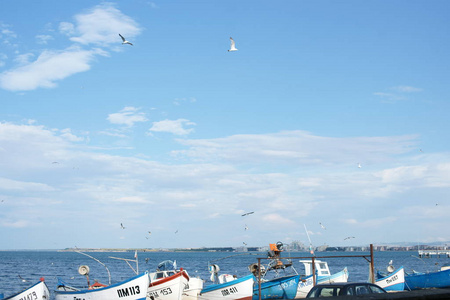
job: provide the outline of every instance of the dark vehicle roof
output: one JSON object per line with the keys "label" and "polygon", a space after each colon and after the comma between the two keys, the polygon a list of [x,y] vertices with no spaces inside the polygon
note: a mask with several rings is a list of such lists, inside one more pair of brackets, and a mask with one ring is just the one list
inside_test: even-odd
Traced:
{"label": "dark vehicle roof", "polygon": [[374,285],[378,287],[380,287],[376,285],[371,283],[365,282],[344,282],[340,283],[324,284],[319,284],[315,286],[324,287],[341,287],[355,285],[359,285],[363,284],[368,285]]}
{"label": "dark vehicle roof", "polygon": [[[314,286],[309,292],[305,298],[315,298],[318,296],[316,292],[321,293],[321,291],[327,291],[325,297],[336,296],[342,296],[347,295],[347,292],[354,289],[353,286],[356,288],[364,286],[369,287],[375,287],[377,291],[381,292],[386,293],[386,291],[377,285],[371,283],[365,282],[341,282],[343,283],[323,284],[319,284]],[[328,290],[334,290],[332,296]],[[361,295],[356,292],[356,294],[353,294],[354,290],[350,295]],[[369,292],[370,295],[374,293]],[[318,297],[323,297],[322,295]]]}

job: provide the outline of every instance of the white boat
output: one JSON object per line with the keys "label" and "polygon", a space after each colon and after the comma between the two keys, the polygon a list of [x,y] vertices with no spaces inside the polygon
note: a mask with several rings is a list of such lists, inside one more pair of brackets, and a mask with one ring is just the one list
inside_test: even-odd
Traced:
{"label": "white boat", "polygon": [[150,282],[149,280],[148,271],[127,280],[112,285],[106,286],[97,282],[86,288],[80,289],[66,285],[64,282],[60,281],[56,290],[55,291],[55,300],[71,300],[78,299],[101,300],[139,300],[150,299],[147,295],[147,291]]}
{"label": "white boat", "polygon": [[[348,271],[346,267],[341,271],[331,275],[327,262],[322,261],[318,260],[314,260],[314,264],[316,275],[316,284],[327,284],[337,282],[348,282]],[[305,274],[300,279],[297,290],[296,299],[301,298],[305,298],[308,293],[314,285],[312,260],[300,260],[301,263],[303,263],[305,270]]]}
{"label": "white boat", "polygon": [[147,294],[151,299],[166,300],[178,300],[182,299],[182,295],[184,290],[188,285],[189,277],[186,271],[182,269],[181,270],[167,277],[162,277],[155,280],[150,280],[149,286],[147,290]]}
{"label": "white boat", "polygon": [[403,291],[405,286],[405,272],[403,266],[396,270],[397,271],[387,269],[392,272],[388,273],[390,274],[383,274],[379,272],[377,272],[377,276],[375,281],[375,285],[376,284],[382,288],[387,291]]}
{"label": "white boat", "polygon": [[199,278],[191,277],[187,272],[187,271],[182,269],[177,271],[176,262],[168,260],[160,263],[157,268],[157,271],[149,273],[150,281],[150,285],[155,284],[157,282],[174,275],[181,271],[185,272],[183,276],[188,278],[188,283],[184,282],[184,280],[180,280],[180,284],[184,287],[181,294],[181,300],[197,300],[200,293],[203,287],[203,280]]}
{"label": "white boat", "polygon": [[210,285],[202,289],[199,298],[204,299],[212,299],[217,300],[221,299],[228,300],[251,300],[253,295],[253,288],[255,280],[253,273],[244,277],[238,278],[231,276],[222,276],[222,282]]}
{"label": "white boat", "polygon": [[50,298],[50,294],[49,290],[42,277],[40,281],[33,285],[18,293],[13,295],[6,298],[2,298],[0,293],[0,299],[5,300],[25,300],[29,299],[38,300],[49,300]]}

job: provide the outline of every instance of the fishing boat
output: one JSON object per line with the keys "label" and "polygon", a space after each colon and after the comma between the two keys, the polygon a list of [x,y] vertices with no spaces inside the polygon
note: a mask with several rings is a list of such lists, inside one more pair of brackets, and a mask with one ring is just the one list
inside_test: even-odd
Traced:
{"label": "fishing boat", "polygon": [[70,300],[79,299],[102,300],[113,300],[117,299],[126,300],[138,300],[151,299],[147,297],[147,290],[149,286],[149,279],[148,272],[143,273],[121,282],[111,285],[106,285],[96,282],[86,288],[78,288],[70,286],[61,280],[59,280],[57,288],[55,291],[55,300]]}
{"label": "fishing boat", "polygon": [[[314,259],[314,267],[316,276],[315,280],[317,284],[328,284],[338,282],[348,282],[348,272],[347,267],[337,273],[331,274],[328,264],[329,263],[319,260]],[[300,260],[301,263],[303,263],[305,272],[300,278],[297,290],[296,299],[301,298],[305,298],[308,293],[314,285],[313,270],[313,264],[312,260]]]}
{"label": "fishing boat", "polygon": [[389,273],[387,274],[382,273],[379,271],[377,271],[375,282],[375,284],[379,286],[385,290],[389,292],[394,291],[403,291],[405,287],[405,272],[403,266],[398,269],[394,271],[394,268],[390,265],[388,268]]}
{"label": "fishing boat", "polygon": [[[299,275],[291,275],[289,276],[278,277],[267,281],[263,281],[259,284],[255,284],[253,291],[253,300],[264,299],[294,299],[296,295],[300,277]],[[259,291],[261,291],[261,298],[260,295]]]}
{"label": "fishing boat", "polygon": [[269,263],[265,266],[260,266],[259,270],[257,264],[253,264],[249,266],[249,270],[253,273],[254,276],[261,280],[256,282],[253,291],[253,300],[262,299],[294,299],[296,295],[300,277],[293,266],[292,261],[288,259],[284,260],[280,257],[283,250],[283,242],[278,242],[275,244],[269,244],[269,250],[268,255]]}
{"label": "fishing boat", "polygon": [[4,298],[3,297],[1,293],[0,294],[0,299],[5,300],[23,300],[27,299],[40,300],[49,300],[50,298],[50,293],[48,288],[42,277],[40,281],[20,292],[11,296]]}
{"label": "fishing boat", "polygon": [[[157,271],[149,274],[150,282],[147,292],[150,298],[161,300],[169,300],[192,299],[197,299],[199,290],[197,286],[199,284],[196,278],[192,278],[192,282],[193,288],[190,288],[188,284],[191,280],[187,272],[180,267],[180,270],[176,270],[176,263],[168,260],[158,264]],[[183,296],[185,293],[186,297]]]}
{"label": "fishing boat", "polygon": [[210,280],[214,283],[203,288],[199,294],[199,298],[204,299],[215,299],[234,300],[251,300],[253,295],[253,289],[255,278],[253,274],[252,274],[239,278],[236,276],[229,274],[223,274],[219,275],[220,267],[216,264],[209,264],[209,270],[211,274]]}
{"label": "fishing boat", "polygon": [[450,265],[445,265],[438,271],[425,273],[413,271],[412,273],[405,273],[405,290],[413,290],[429,288],[446,288],[450,287]]}

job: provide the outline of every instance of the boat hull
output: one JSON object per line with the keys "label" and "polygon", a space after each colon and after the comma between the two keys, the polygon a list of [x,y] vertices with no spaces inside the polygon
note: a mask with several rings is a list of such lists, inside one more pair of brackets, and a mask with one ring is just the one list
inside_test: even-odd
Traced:
{"label": "boat hull", "polygon": [[182,270],[177,273],[173,275],[150,283],[150,284],[147,290],[147,295],[151,298],[161,300],[181,300],[183,291],[188,284],[189,278],[186,271]]}
{"label": "boat hull", "polygon": [[217,300],[221,299],[232,300],[251,300],[253,293],[253,286],[255,281],[253,275],[247,275],[247,276],[228,282],[220,284],[214,284],[206,287],[202,289],[199,298],[204,299],[212,299]]}
{"label": "boat hull", "polygon": [[74,291],[74,290],[67,291],[61,290],[65,287],[59,287],[55,292],[55,300],[72,300],[76,299],[97,300],[143,300],[147,298],[147,291],[149,284],[149,280],[148,273],[146,272],[122,282],[105,287],[90,290],[86,289]]}
{"label": "boat hull", "polygon": [[[261,283],[261,299],[294,299],[296,295],[298,287],[300,276],[298,275],[294,275],[292,276],[288,276],[277,278]],[[258,284],[255,284],[253,296],[253,300],[259,300],[259,288]]]}
{"label": "boat hull", "polygon": [[49,300],[50,298],[50,293],[48,288],[44,281],[39,281],[39,282],[28,288],[16,294],[2,299],[3,300],[21,300],[25,299],[42,300]]}
{"label": "boat hull", "polygon": [[390,276],[379,277],[375,280],[375,284],[376,284],[382,288],[387,291],[403,291],[405,287],[405,274],[404,269],[405,268],[401,267],[399,269],[388,275]]}
{"label": "boat hull", "polygon": [[199,278],[194,278],[190,277],[189,281],[182,294],[182,300],[197,300],[203,288],[203,280]]}
{"label": "boat hull", "polygon": [[405,274],[405,290],[413,290],[429,288],[445,288],[450,287],[450,269],[445,270],[441,271],[427,273],[423,273]]}

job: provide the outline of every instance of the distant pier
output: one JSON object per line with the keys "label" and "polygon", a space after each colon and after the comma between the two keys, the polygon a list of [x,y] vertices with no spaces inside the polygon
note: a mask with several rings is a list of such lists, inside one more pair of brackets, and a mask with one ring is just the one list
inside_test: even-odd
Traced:
{"label": "distant pier", "polygon": [[418,250],[419,257],[422,258],[429,258],[433,256],[438,256],[436,257],[445,256],[450,259],[450,250]]}

